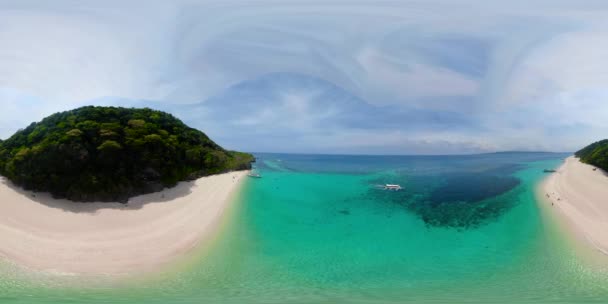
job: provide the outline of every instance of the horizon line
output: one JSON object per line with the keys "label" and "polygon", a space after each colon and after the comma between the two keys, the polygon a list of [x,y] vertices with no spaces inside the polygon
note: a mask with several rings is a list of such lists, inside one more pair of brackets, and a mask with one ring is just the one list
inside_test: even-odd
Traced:
{"label": "horizon line", "polygon": [[569,151],[565,152],[563,151],[559,152],[551,151],[523,151],[513,150],[511,151],[481,152],[479,153],[464,153],[442,154],[379,154],[337,153],[315,153],[287,152],[277,152],[245,151],[244,152],[252,154],[273,154],[296,155],[307,155],[330,156],[473,156],[480,155],[503,154],[514,154],[518,153],[523,154],[527,153],[530,154],[573,154],[576,152]]}

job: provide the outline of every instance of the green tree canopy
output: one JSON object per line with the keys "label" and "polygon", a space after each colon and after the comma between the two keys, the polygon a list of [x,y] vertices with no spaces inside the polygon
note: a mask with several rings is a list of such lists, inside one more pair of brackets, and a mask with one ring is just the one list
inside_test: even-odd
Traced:
{"label": "green tree canopy", "polygon": [[575,156],[579,157],[582,162],[598,167],[608,172],[608,140],[603,140],[594,143],[576,152]]}
{"label": "green tree canopy", "polygon": [[58,197],[79,201],[123,201],[132,196],[157,191],[165,187],[170,187],[181,181],[234,170],[249,169],[254,158],[250,154],[225,150],[210,139],[202,132],[187,126],[172,115],[157,110],[113,107],[96,107],[90,106],[52,115],[19,131],[7,140],[0,142],[0,173],[16,184],[30,190],[49,192]]}

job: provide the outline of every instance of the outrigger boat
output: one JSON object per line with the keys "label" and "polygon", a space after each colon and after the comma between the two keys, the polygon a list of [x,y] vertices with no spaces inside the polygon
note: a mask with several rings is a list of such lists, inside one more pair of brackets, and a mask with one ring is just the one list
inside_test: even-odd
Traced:
{"label": "outrigger boat", "polygon": [[400,185],[396,184],[385,184],[384,186],[384,190],[390,190],[397,191],[402,190],[402,187]]}
{"label": "outrigger boat", "polygon": [[247,176],[255,178],[260,178],[262,177],[259,173],[251,172],[247,174],[249,175]]}

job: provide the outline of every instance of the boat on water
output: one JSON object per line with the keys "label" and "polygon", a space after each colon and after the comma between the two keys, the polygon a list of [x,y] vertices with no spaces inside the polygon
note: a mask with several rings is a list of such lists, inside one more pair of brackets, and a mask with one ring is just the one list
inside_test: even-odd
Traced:
{"label": "boat on water", "polygon": [[548,169],[544,169],[543,172],[546,173],[553,173],[557,172],[556,170]]}
{"label": "boat on water", "polygon": [[396,184],[385,184],[384,186],[384,190],[388,190],[397,191],[402,190],[402,187],[400,185]]}
{"label": "boat on water", "polygon": [[259,173],[251,172],[247,174],[249,175],[247,176],[255,178],[260,178],[262,177]]}

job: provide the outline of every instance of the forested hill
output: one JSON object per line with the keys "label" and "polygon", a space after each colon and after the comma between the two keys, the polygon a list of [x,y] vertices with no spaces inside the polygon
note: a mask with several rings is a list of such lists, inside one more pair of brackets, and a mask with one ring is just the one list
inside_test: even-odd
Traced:
{"label": "forested hill", "polygon": [[203,176],[235,170],[249,169],[254,158],[250,154],[225,150],[215,143],[202,132],[187,126],[172,115],[150,109],[139,109],[112,107],[97,107],[89,106],[52,115],[19,131],[8,139],[0,142],[0,173],[16,184],[30,190],[50,192],[56,197],[65,198],[75,201],[123,201],[136,195],[158,191],[175,185],[180,181],[193,179]]}
{"label": "forested hill", "polygon": [[581,161],[588,164],[593,165],[602,169],[608,172],[608,140],[603,140],[594,143],[582,149],[575,153],[575,156],[580,158]]}

